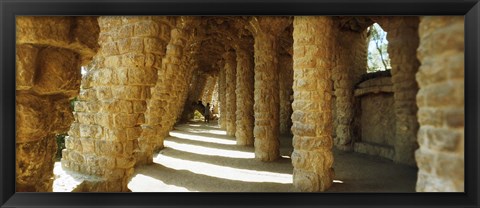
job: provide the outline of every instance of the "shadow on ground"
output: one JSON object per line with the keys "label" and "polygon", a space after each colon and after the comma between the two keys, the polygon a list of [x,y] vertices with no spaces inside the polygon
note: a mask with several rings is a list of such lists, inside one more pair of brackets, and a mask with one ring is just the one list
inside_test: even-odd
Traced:
{"label": "shadow on ground", "polygon": [[[290,158],[292,150],[292,135],[281,135],[280,140],[282,158],[276,161],[267,163],[259,161],[254,158],[254,148],[250,146],[237,146],[234,137],[227,136],[225,131],[220,129],[215,121],[209,124],[195,122],[176,126],[174,130],[170,132],[170,137],[165,139],[165,148],[154,156],[154,164],[137,168],[128,187],[135,192],[166,192],[189,191],[212,192],[291,192],[295,191],[292,182],[292,175],[293,169]],[[356,153],[350,153],[334,150],[334,158],[335,180],[333,186],[326,192],[415,192],[415,186],[417,169],[402,165],[396,164],[389,160],[372,157]]]}

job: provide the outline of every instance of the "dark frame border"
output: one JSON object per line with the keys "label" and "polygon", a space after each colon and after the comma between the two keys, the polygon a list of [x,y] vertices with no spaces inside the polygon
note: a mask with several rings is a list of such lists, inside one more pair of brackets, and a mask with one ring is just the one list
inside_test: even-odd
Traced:
{"label": "dark frame border", "polygon": [[[63,1],[59,0],[0,0],[0,49],[0,116],[0,207],[145,207],[210,207],[214,206],[297,207],[459,207],[479,207],[479,186],[478,173],[480,155],[478,139],[479,134],[479,85],[480,77],[478,73],[479,68],[480,28],[480,5],[477,0],[361,0],[302,0],[298,1],[290,0],[228,0],[162,0],[158,1],[152,0],[106,0],[102,1],[84,0]],[[370,194],[364,193],[278,193],[113,193],[15,193],[15,102],[15,15],[465,15],[465,108],[467,112],[465,116],[466,123],[465,128],[465,193],[415,193],[411,194],[379,193]]]}

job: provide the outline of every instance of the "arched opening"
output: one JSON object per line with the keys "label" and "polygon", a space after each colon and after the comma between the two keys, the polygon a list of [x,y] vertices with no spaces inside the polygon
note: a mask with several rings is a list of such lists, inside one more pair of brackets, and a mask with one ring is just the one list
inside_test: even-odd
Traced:
{"label": "arched opening", "polygon": [[379,24],[375,23],[368,27],[367,30],[368,53],[367,62],[367,73],[371,73],[379,71],[383,71],[390,70],[391,68],[390,58],[388,52],[388,47],[387,32],[384,31]]}

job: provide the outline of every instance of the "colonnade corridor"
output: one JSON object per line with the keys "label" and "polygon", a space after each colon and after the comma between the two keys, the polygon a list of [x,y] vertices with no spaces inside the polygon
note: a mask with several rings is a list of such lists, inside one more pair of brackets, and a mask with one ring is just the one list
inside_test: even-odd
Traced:
{"label": "colonnade corridor", "polygon": [[[216,120],[208,124],[201,122],[192,122],[175,126],[175,128],[165,140],[165,148],[154,155],[153,164],[137,167],[127,187],[133,192],[295,192],[292,182],[293,167],[291,163],[290,156],[292,150],[292,135],[281,135],[280,140],[280,150],[281,158],[273,162],[262,162],[254,158],[254,147],[236,145],[235,138],[227,135],[218,125]],[[334,185],[326,192],[414,192],[417,174],[417,169],[409,166],[396,164],[389,160],[372,157],[356,153],[351,153],[334,150],[335,160],[334,165],[335,172]]]}

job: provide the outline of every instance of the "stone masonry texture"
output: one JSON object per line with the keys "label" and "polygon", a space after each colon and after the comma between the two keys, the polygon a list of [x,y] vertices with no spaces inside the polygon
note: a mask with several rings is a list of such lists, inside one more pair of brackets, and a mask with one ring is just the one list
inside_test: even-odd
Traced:
{"label": "stone masonry texture", "polygon": [[[332,70],[332,60],[331,53],[333,49],[333,45],[331,41],[334,37],[333,28],[333,20],[329,17],[295,17],[293,34],[294,42],[294,82],[293,86],[294,94],[294,101],[292,105],[293,111],[292,119],[293,123],[292,130],[294,136],[293,141],[294,151],[291,156],[294,169],[293,174],[293,183],[296,188],[302,191],[325,191],[332,185],[334,173],[332,168],[333,162],[333,154],[331,150],[333,146],[332,131],[332,108],[331,110],[332,84],[331,78]],[[324,34],[319,37],[318,34]]]}
{"label": "stone masonry texture", "polygon": [[422,17],[419,26],[420,46],[418,50],[418,58],[422,64],[415,76],[420,89],[416,97],[418,108],[418,119],[420,126],[418,133],[418,142],[420,147],[415,153],[416,161],[419,169],[416,190],[420,192],[461,192],[465,191],[464,170],[464,117],[464,106],[465,102],[464,93],[464,16],[450,17]]}
{"label": "stone masonry texture", "polygon": [[97,182],[92,185],[90,191],[106,191],[121,192],[128,191],[127,184],[130,177],[133,173],[133,168],[136,162],[135,152],[144,151],[143,142],[138,140],[142,132],[142,126],[145,122],[146,100],[151,97],[150,88],[154,86],[157,80],[157,73],[161,68],[166,46],[170,38],[171,18],[167,17],[132,17],[104,16],[99,18],[100,31],[99,42],[101,47],[99,52],[93,60],[96,64],[82,80],[80,94],[75,105],[75,121],[70,128],[69,135],[65,141],[66,148],[62,155],[62,166],[66,169],[90,176]]}
{"label": "stone masonry texture", "polygon": [[[74,119],[70,105],[70,101],[78,94],[81,76],[80,67],[91,59],[98,49],[97,42],[99,29],[96,17],[36,17],[18,16],[16,20],[16,108],[16,192],[39,192],[52,191],[53,175],[53,165],[57,148],[55,136],[66,132]],[[83,30],[83,34],[76,33],[79,30]]]}
{"label": "stone masonry texture", "polygon": [[[99,17],[17,16],[16,21],[16,169],[16,192],[52,192],[55,178],[53,170],[57,150],[62,152],[61,165],[66,174],[81,178],[81,183],[72,191],[93,192],[129,192],[128,185],[136,167],[153,164],[153,155],[164,148],[164,140],[177,123],[191,122],[195,111],[204,111],[196,102],[211,103],[220,128],[236,140],[236,145],[253,146],[256,161],[271,162],[280,158],[279,137],[293,135],[291,158],[294,188],[306,192],[323,192],[331,188],[334,177],[332,148],[383,157],[398,163],[418,168],[416,192],[465,192],[464,141],[464,19],[460,16],[407,16],[316,17],[258,16],[231,17],[199,16],[103,16]],[[387,33],[388,51],[392,70],[366,74],[369,34],[367,28],[377,22]],[[58,135],[66,133],[65,148],[60,150],[56,142]]]}
{"label": "stone masonry texture", "polygon": [[254,127],[254,98],[253,94],[254,90],[254,75],[253,44],[253,40],[240,42],[236,51],[237,63],[236,86],[236,106],[236,131],[235,135],[238,145],[253,145],[254,141],[253,129]]}
{"label": "stone masonry texture", "polygon": [[283,17],[254,17],[250,22],[255,39],[254,48],[255,63],[254,104],[254,115],[255,119],[254,134],[255,138],[254,142],[255,152],[255,157],[263,161],[273,161],[280,157],[279,152],[279,104],[278,81],[278,61],[277,57],[278,45],[278,35],[288,26],[291,21],[287,18]]}
{"label": "stone masonry texture", "polygon": [[226,130],[228,136],[235,136],[236,128],[236,96],[235,92],[236,86],[236,69],[237,71],[236,55],[235,51],[229,51],[224,54],[225,65],[224,66],[225,70],[226,84]]}
{"label": "stone masonry texture", "polygon": [[186,17],[179,17],[175,19],[176,23],[175,29],[171,29],[170,40],[166,48],[166,54],[162,61],[162,66],[158,72],[158,78],[155,86],[151,90],[151,97],[148,101],[147,110],[145,115],[146,119],[141,138],[147,142],[144,147],[147,151],[143,157],[138,159],[146,163],[151,163],[152,157],[152,148],[155,150],[163,148],[163,141],[172,127],[174,123],[177,111],[180,106],[176,101],[181,99],[182,95],[186,92],[177,90],[183,88],[184,84],[188,70],[180,67],[184,49],[187,42],[187,36],[194,19]]}

